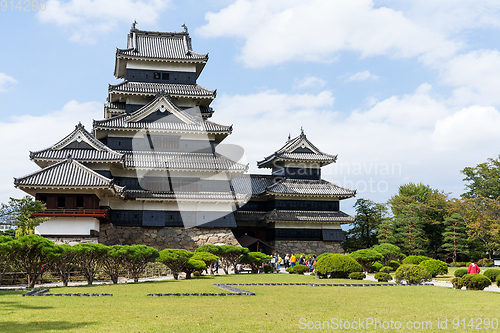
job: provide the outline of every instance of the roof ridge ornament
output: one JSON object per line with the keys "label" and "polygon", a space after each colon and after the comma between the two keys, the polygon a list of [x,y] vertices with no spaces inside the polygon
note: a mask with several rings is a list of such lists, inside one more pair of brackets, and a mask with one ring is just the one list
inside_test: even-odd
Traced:
{"label": "roof ridge ornament", "polygon": [[185,26],[185,22],[181,27],[183,27],[184,31],[182,32],[187,33],[188,33],[188,29],[186,25]]}
{"label": "roof ridge ornament", "polygon": [[133,22],[131,27],[131,31],[136,30],[137,30],[136,27],[136,26],[138,23],[135,19],[134,22]]}

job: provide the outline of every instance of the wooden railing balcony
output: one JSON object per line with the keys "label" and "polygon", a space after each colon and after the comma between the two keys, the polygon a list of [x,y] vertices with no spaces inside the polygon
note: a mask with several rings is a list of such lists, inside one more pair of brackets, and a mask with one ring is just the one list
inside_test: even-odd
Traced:
{"label": "wooden railing balcony", "polygon": [[101,221],[109,221],[109,214],[107,209],[66,209],[63,208],[59,209],[47,209],[41,212],[36,213],[32,214],[32,217],[93,217]]}

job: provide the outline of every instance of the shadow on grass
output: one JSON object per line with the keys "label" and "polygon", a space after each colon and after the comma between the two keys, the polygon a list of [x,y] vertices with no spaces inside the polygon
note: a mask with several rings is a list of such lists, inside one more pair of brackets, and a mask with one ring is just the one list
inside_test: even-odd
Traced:
{"label": "shadow on grass", "polygon": [[38,321],[24,322],[8,321],[0,322],[0,332],[30,332],[53,331],[62,331],[66,330],[83,328],[84,327],[95,324],[95,322],[78,322],[76,323],[64,321]]}
{"label": "shadow on grass", "polygon": [[[18,302],[4,301],[0,301],[0,309],[5,310],[17,310],[21,309],[36,310],[51,309],[54,307],[50,306],[40,306],[24,304]],[[0,328],[1,328],[2,323],[0,323]],[[0,332],[5,332],[1,330],[2,329],[0,329]]]}

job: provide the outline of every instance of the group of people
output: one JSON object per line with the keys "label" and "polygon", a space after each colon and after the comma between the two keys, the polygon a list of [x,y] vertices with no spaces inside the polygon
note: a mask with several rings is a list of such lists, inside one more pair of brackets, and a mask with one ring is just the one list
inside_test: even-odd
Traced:
{"label": "group of people", "polygon": [[310,272],[314,272],[314,267],[316,263],[316,255],[309,256],[308,260],[301,254],[299,258],[294,254],[291,255],[287,254],[282,258],[280,254],[275,253],[272,257],[269,264],[273,265],[275,270],[280,271],[282,264],[286,270],[289,267],[293,268],[297,264],[304,265],[308,266]]}

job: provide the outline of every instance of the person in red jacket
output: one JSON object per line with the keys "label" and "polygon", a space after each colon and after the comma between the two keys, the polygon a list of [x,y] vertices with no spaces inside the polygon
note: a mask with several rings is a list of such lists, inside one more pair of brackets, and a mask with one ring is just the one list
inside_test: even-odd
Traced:
{"label": "person in red jacket", "polygon": [[480,269],[478,265],[474,263],[474,260],[471,260],[471,262],[468,268],[467,274],[476,274],[480,273]]}

